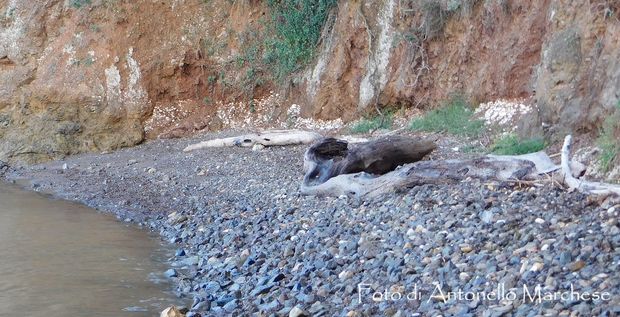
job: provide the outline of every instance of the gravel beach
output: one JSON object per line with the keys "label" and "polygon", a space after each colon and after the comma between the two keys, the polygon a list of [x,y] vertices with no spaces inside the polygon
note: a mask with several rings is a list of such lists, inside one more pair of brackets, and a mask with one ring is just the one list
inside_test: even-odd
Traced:
{"label": "gravel beach", "polygon": [[192,138],[177,140],[155,140],[139,146],[106,154],[85,154],[58,161],[7,171],[4,177],[35,190],[49,193],[118,215],[119,219],[157,231],[178,249],[166,274],[176,282],[178,295],[194,299],[187,316],[554,316],[620,316],[620,228],[618,222],[619,206],[602,205],[594,199],[559,188],[520,187],[512,184],[482,183],[474,180],[453,185],[425,185],[366,201],[358,201],[347,197],[331,198],[306,197],[299,194],[304,146],[276,147],[256,151],[246,148],[212,148],[185,153],[181,150],[189,144],[224,134],[203,134]]}

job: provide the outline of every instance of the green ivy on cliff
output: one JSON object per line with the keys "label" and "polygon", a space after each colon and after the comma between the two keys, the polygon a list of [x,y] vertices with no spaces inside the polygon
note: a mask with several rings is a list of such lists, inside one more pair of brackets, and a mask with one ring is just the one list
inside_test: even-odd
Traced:
{"label": "green ivy on cliff", "polygon": [[312,58],[321,34],[322,29],[327,19],[330,9],[336,5],[337,0],[268,0],[271,16],[270,27],[273,33],[271,37],[266,41],[265,62],[273,66],[275,75],[280,80],[305,66]]}

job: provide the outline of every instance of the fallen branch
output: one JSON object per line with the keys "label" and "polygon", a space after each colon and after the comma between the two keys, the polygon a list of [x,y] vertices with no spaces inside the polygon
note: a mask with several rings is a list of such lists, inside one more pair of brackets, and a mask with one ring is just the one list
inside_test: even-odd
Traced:
{"label": "fallen branch", "polygon": [[571,166],[570,153],[572,142],[572,135],[567,135],[564,140],[563,146],[561,152],[561,169],[565,184],[570,188],[586,194],[601,195],[605,196],[612,195],[616,195],[620,196],[620,186],[611,184],[596,182],[591,182],[589,181],[576,179],[571,171]]}
{"label": "fallen branch", "polygon": [[318,140],[322,137],[319,133],[297,130],[273,130],[263,132],[239,136],[205,141],[187,146],[183,151],[186,152],[198,149],[213,147],[230,147],[234,146],[251,147],[257,144],[265,146],[275,146],[292,145],[309,144]]}

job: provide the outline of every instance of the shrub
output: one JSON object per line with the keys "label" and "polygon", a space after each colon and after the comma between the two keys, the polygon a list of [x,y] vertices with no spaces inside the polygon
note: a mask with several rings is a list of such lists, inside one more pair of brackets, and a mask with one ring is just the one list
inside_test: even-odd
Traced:
{"label": "shrub", "polygon": [[330,9],[337,4],[337,0],[269,0],[268,4],[270,8],[272,17],[270,25],[274,36],[266,41],[267,46],[265,54],[265,62],[273,64],[276,77],[280,80],[307,64],[312,58]]}
{"label": "shrub", "polygon": [[536,152],[543,150],[545,147],[545,143],[542,138],[522,139],[513,134],[508,134],[495,141],[491,148],[492,153],[502,155],[518,155]]}
{"label": "shrub", "polygon": [[381,129],[390,129],[393,124],[393,116],[390,114],[383,116],[378,116],[370,118],[365,118],[359,121],[353,125],[350,129],[351,133],[358,134],[365,133],[376,130]]}
{"label": "shrub", "polygon": [[416,131],[441,132],[446,132],[455,135],[460,136],[477,137],[482,131],[485,123],[481,120],[473,119],[473,112],[462,97],[455,97],[447,104],[438,109],[429,112],[422,117],[411,120],[410,129]]}

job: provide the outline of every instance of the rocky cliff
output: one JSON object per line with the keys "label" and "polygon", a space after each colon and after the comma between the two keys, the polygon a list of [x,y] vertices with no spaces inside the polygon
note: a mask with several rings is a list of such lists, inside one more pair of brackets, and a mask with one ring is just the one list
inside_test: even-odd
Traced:
{"label": "rocky cliff", "polygon": [[563,132],[595,132],[620,98],[620,4],[616,1],[517,0],[383,1],[339,1],[329,12],[312,58],[286,76],[275,76],[265,46],[270,40],[273,23],[279,23],[267,2],[244,0],[158,0],[0,0],[0,160],[36,162],[88,151],[104,151],[137,144],[147,138],[182,136],[204,128],[217,129],[233,126],[237,122],[258,126],[284,122],[294,108],[295,116],[350,120],[377,107],[433,107],[453,93],[462,93],[475,103],[503,99],[521,99],[538,106],[539,111],[523,124],[522,131],[553,136]]}

